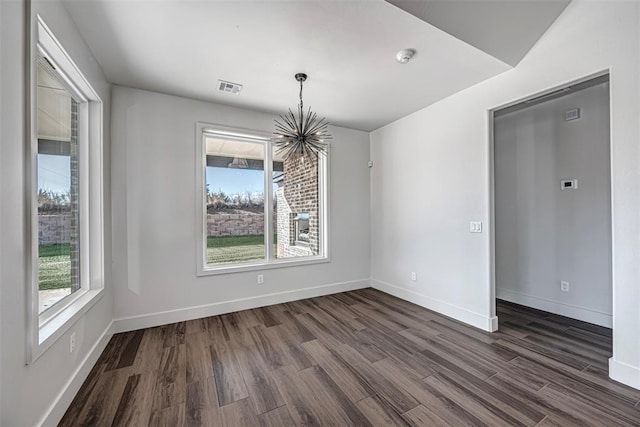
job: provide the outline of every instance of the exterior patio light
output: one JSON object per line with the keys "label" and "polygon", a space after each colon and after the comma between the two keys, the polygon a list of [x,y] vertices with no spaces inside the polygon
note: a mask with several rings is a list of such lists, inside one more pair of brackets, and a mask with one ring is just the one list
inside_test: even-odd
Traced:
{"label": "exterior patio light", "polygon": [[297,73],[294,78],[300,83],[299,105],[296,114],[291,109],[284,115],[280,115],[280,120],[275,119],[275,137],[271,139],[274,146],[275,146],[278,154],[284,155],[285,160],[303,159],[311,156],[318,157],[319,154],[326,153],[327,147],[326,141],[333,138],[328,131],[329,124],[325,118],[320,118],[309,108],[305,116],[303,109],[303,99],[302,95],[303,83],[307,79],[307,75],[303,73]]}

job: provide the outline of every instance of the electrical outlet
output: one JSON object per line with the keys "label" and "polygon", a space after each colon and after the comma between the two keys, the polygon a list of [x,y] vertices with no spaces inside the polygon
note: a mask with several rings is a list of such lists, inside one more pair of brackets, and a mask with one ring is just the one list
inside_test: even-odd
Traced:
{"label": "electrical outlet", "polygon": [[263,284],[264,282],[264,278],[263,274],[259,274],[258,276],[257,274],[257,284]]}
{"label": "electrical outlet", "polygon": [[480,221],[471,221],[470,224],[470,232],[473,233],[482,233],[482,222]]}
{"label": "electrical outlet", "polygon": [[560,287],[561,291],[565,292],[569,292],[570,288],[570,286],[569,282],[565,281],[561,281],[560,283]]}
{"label": "electrical outlet", "polygon": [[417,273],[415,272],[411,272],[411,279],[412,281],[416,281],[417,279]]}
{"label": "electrical outlet", "polygon": [[70,353],[73,353],[75,349],[76,345],[76,332],[73,332],[70,336]]}

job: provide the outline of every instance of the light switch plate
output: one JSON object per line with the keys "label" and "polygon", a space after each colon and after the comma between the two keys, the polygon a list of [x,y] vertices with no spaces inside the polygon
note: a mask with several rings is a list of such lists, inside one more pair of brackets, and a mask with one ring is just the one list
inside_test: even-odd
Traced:
{"label": "light switch plate", "polygon": [[473,233],[482,233],[482,222],[480,221],[471,221],[470,224],[470,232]]}

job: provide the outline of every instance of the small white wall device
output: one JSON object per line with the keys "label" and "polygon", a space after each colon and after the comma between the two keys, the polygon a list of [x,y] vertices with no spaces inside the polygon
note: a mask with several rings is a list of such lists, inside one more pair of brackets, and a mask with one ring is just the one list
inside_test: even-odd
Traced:
{"label": "small white wall device", "polygon": [[561,180],[561,190],[573,189],[577,189],[578,187],[578,180],[576,179],[570,179],[566,180]]}

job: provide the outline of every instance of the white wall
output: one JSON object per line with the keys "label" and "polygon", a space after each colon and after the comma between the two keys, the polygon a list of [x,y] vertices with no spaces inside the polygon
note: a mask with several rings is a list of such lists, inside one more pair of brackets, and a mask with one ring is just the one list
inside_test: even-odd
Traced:
{"label": "white wall", "polygon": [[[497,326],[492,317],[495,313],[490,265],[490,224],[489,133],[488,110],[548,89],[610,68],[612,145],[613,275],[614,344],[610,375],[615,379],[640,388],[640,193],[640,102],[639,83],[640,75],[639,4],[635,2],[573,2],[516,68],[470,88],[373,132],[371,136],[371,149],[373,161],[371,209],[372,217],[372,277],[374,286],[411,299],[486,329]],[[483,234],[469,234],[469,220],[482,220],[485,227]],[[410,271],[418,271],[418,282],[410,282]]]}
{"label": "white wall", "polygon": [[331,263],[263,270],[265,284],[256,285],[256,271],[203,277],[196,277],[196,232],[195,137],[196,122],[201,121],[234,127],[272,132],[274,115],[115,86],[112,93],[112,177],[114,268],[116,330],[131,329],[209,315],[313,295],[369,286],[370,271],[369,248],[369,135],[364,132],[335,127],[330,128],[334,138],[330,154],[329,222]]}
{"label": "white wall", "polygon": [[[609,84],[604,83],[540,104],[497,117],[494,126],[496,289],[498,298],[609,327],[612,313],[611,256]],[[578,187],[573,190],[562,190],[560,184],[562,179],[578,179]],[[580,107],[581,116],[579,120],[565,121],[565,111]],[[560,280],[570,282],[570,292],[561,292]]]}
{"label": "white wall", "polygon": [[[26,122],[24,89],[26,72],[24,62],[29,53],[24,49],[27,30],[25,23],[39,13],[101,97],[105,107],[105,121],[104,148],[106,195],[105,205],[106,237],[105,266],[111,264],[109,186],[109,85],[62,5],[55,0],[31,2],[31,16],[27,16],[26,1],[1,1],[1,46],[0,53],[2,65],[1,82],[2,91],[1,108],[0,182],[1,216],[0,227],[0,250],[2,254],[0,266],[0,292],[2,296],[0,314],[2,345],[0,356],[1,386],[0,426],[28,426],[36,424],[47,416],[48,424],[55,424],[61,416],[75,394],[88,370],[83,371],[76,377],[75,372],[87,356],[100,354],[91,350],[111,324],[113,308],[109,271],[106,278],[106,295],[73,325],[71,329],[31,365],[25,366],[25,353],[27,332],[26,315],[27,266],[25,262],[28,249],[26,245],[27,216],[25,210],[25,156],[26,136],[24,131]],[[69,334],[73,330],[77,335],[77,347],[73,354],[69,354]],[[92,361],[84,367],[90,370]]]}

